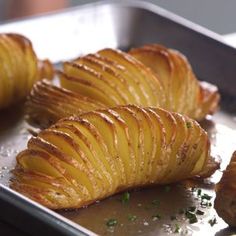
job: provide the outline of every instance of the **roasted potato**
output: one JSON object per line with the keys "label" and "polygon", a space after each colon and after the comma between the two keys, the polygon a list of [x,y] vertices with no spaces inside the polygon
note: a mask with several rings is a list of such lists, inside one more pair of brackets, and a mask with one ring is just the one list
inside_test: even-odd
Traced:
{"label": "roasted potato", "polygon": [[50,62],[47,60],[42,61],[38,60],[33,50],[31,42],[26,38],[20,35],[16,34],[0,34],[0,110],[20,101],[26,97],[30,91],[34,83],[38,80],[42,78],[46,78],[51,79],[53,75],[53,68]]}
{"label": "roasted potato", "polygon": [[[90,54],[76,59],[70,62],[63,63],[63,72],[59,73],[61,87],[81,95],[97,101],[104,106],[109,107],[120,105],[132,104],[140,106],[147,106],[160,107],[167,110],[181,113],[197,120],[201,120],[208,114],[212,114],[217,108],[219,99],[219,95],[215,86],[205,83],[201,83],[197,81],[189,63],[183,55],[173,50],[164,48],[165,47],[155,45],[131,50],[129,54],[118,50],[110,49],[104,49],[94,54]],[[33,92],[29,99],[29,111],[39,113],[46,108],[34,105],[38,99],[37,92]],[[53,101],[53,93],[49,101],[50,93],[48,93],[48,98],[44,98],[43,104],[49,103],[49,106],[52,108],[56,101]],[[57,118],[65,117],[67,114],[58,113]],[[148,48],[148,53],[146,53],[146,48]],[[67,100],[69,99],[65,99],[65,107]],[[46,89],[44,86],[40,88]],[[75,105],[75,111],[77,110]]]}
{"label": "roasted potato", "polygon": [[197,120],[201,120],[208,114],[212,114],[216,111],[220,97],[216,86],[210,84],[206,82],[199,82],[193,72],[190,64],[185,56],[176,50],[170,49],[158,44],[152,44],[137,48],[134,48],[129,51],[129,54],[136,58],[153,71],[162,84],[164,89],[168,110],[175,111],[187,115],[192,118]]}
{"label": "roasted potato", "polygon": [[216,194],[215,203],[214,205],[217,212],[220,217],[222,217],[225,222],[231,226],[236,227],[236,152],[233,153],[233,154],[230,162],[226,169],[223,173],[223,175],[216,187]]}
{"label": "roasted potato", "polygon": [[176,113],[166,111],[159,108],[142,108],[132,105],[128,105],[108,109],[98,110],[82,114],[76,117],[63,118],[49,128],[40,132],[37,137],[33,137],[29,140],[27,149],[17,155],[17,166],[13,172],[14,176],[11,181],[11,187],[32,199],[52,209],[73,208],[79,208],[116,193],[124,190],[141,186],[170,183],[197,176],[203,171],[205,177],[207,172],[212,173],[212,167],[209,168],[208,164],[210,157],[210,146],[207,134],[196,121]]}

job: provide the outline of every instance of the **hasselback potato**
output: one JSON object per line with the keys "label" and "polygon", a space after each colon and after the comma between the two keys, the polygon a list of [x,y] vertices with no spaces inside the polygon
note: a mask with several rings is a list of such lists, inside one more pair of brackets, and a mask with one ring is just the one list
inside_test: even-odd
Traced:
{"label": "hasselback potato", "polygon": [[224,170],[223,175],[219,183],[217,184],[216,189],[215,208],[219,216],[223,218],[225,222],[229,224],[231,226],[236,227],[236,152],[234,152],[232,156],[231,160],[225,171]]}
{"label": "hasselback potato", "polygon": [[130,54],[152,70],[162,83],[166,97],[167,106],[169,110],[185,114],[194,119],[199,120],[203,119],[208,114],[213,114],[218,106],[219,98],[219,94],[216,87],[206,82],[199,82],[193,72],[190,64],[185,56],[176,50],[170,49],[158,44],[150,44],[142,47],[130,49],[129,54]]}
{"label": "hasselback potato", "polygon": [[[134,105],[160,107],[172,111],[179,112],[197,120],[203,119],[206,115],[214,112],[218,105],[219,95],[215,86],[206,85],[197,81],[187,60],[184,56],[170,49],[166,49],[170,55],[168,58],[155,56],[151,57],[153,64],[150,70],[150,63],[146,63],[146,56],[140,55],[135,50],[131,50],[129,54],[118,50],[110,49],[104,49],[94,54],[90,54],[76,59],[70,62],[63,63],[63,72],[59,74],[61,87],[100,102],[107,107],[119,105],[134,104]],[[27,110],[31,113],[40,113],[40,108],[39,104],[42,103],[42,110],[47,98],[39,97],[40,92],[37,87],[38,92],[33,91],[30,97]],[[48,100],[50,108],[54,102],[52,93],[52,98]],[[57,119],[64,117],[68,114],[59,113]],[[138,52],[142,52],[143,48],[140,48]],[[33,105],[38,102],[37,106]],[[158,47],[164,48],[162,45]],[[50,97],[50,92],[47,96]]]}
{"label": "hasselback potato", "polygon": [[208,163],[210,159],[210,147],[208,137],[205,131],[199,126],[197,122],[179,114],[171,112],[158,108],[142,108],[132,105],[128,105],[108,109],[98,110],[86,113],[76,117],[63,118],[49,128],[40,132],[37,137],[33,137],[29,140],[27,149],[17,155],[17,165],[14,171],[14,177],[11,181],[11,187],[38,202],[50,208],[56,209],[69,208],[78,208],[104,198],[118,192],[128,189],[147,185],[171,183],[196,176],[207,173],[211,174],[215,168],[209,167]]}
{"label": "hasselback potato", "polygon": [[42,61],[38,60],[35,54],[30,41],[26,38],[20,35],[16,34],[0,34],[0,109],[1,109],[18,102],[26,97],[30,91],[34,83],[38,80],[42,78],[47,78],[51,79],[53,76],[53,71],[51,63],[47,60]]}

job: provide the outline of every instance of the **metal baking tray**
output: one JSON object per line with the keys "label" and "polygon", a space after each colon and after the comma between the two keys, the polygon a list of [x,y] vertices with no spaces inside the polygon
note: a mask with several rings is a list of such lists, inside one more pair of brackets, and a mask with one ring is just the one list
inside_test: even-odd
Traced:
{"label": "metal baking tray", "polygon": [[[221,36],[158,7],[145,2],[129,1],[109,1],[70,9],[58,13],[40,16],[36,18],[29,18],[16,22],[10,22],[0,26],[0,32],[15,32],[23,34],[32,40],[37,54],[42,58],[49,57],[57,66],[60,61],[70,59],[86,53],[92,52],[105,47],[119,48],[125,50],[134,46],[140,46],[147,43],[160,43],[183,52],[189,59],[199,79],[211,82],[218,86],[222,95],[221,108],[213,117],[206,120],[200,124],[208,131],[212,144],[212,155],[221,157],[223,170],[227,164],[236,146],[236,49],[226,44]],[[213,207],[204,208],[205,215],[198,218],[198,223],[189,224],[183,215],[179,214],[179,210],[191,206],[201,207],[196,192],[192,192],[180,183],[171,185],[167,188],[162,186],[143,189],[130,192],[130,201],[126,205],[120,202],[121,195],[117,195],[80,210],[55,212],[47,209],[17,193],[8,187],[11,170],[15,164],[15,157],[18,152],[26,147],[27,140],[31,137],[28,131],[29,126],[25,123],[21,105],[1,112],[0,119],[0,218],[20,228],[26,232],[35,235],[91,235],[95,234],[106,235],[171,235],[178,224],[181,228],[180,234],[189,235],[233,235],[234,231],[228,227],[217,215]],[[214,199],[214,183],[220,179],[222,173],[218,170],[212,178],[201,184],[202,191],[213,196],[211,203]],[[114,227],[106,227],[106,221],[111,218],[118,219],[118,225]],[[208,221],[216,215],[217,224],[211,227]],[[130,214],[137,216],[137,220],[133,221],[128,220]],[[152,218],[154,214],[159,214],[161,219]],[[171,220],[169,216],[176,216],[176,220]],[[157,201],[161,204],[157,206],[153,202]]]}

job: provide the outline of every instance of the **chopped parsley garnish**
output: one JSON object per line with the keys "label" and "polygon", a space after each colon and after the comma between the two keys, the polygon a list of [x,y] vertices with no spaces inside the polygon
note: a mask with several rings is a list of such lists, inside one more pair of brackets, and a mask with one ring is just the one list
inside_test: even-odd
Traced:
{"label": "chopped parsley garnish", "polygon": [[204,215],[206,213],[202,212],[204,211],[198,210],[196,212],[197,215]]}
{"label": "chopped parsley garnish", "polygon": [[212,219],[207,222],[211,225],[212,228],[216,223],[217,225],[217,221],[215,217],[212,218]]}
{"label": "chopped parsley garnish", "polygon": [[186,122],[186,126],[187,128],[191,128],[191,122]]}
{"label": "chopped parsley garnish", "polygon": [[179,233],[181,228],[180,227],[178,224],[175,224],[175,228],[174,233]]}
{"label": "chopped parsley garnish", "polygon": [[199,189],[197,191],[197,195],[200,196],[202,191],[203,190]]}
{"label": "chopped parsley garnish", "polygon": [[195,206],[191,206],[190,208],[189,206],[187,210],[191,212],[195,212],[196,211],[196,207]]}
{"label": "chopped parsley garnish", "polygon": [[116,226],[118,223],[117,219],[109,219],[106,223],[107,226],[110,227]]}
{"label": "chopped parsley garnish", "polygon": [[162,217],[158,214],[156,214],[152,216],[152,220],[154,221],[162,219],[160,218]]}
{"label": "chopped parsley garnish", "polygon": [[204,193],[201,197],[201,200],[209,200],[207,201],[211,200],[212,196],[209,195]]}
{"label": "chopped parsley garnish", "polygon": [[124,204],[129,202],[130,198],[130,193],[128,192],[127,192],[123,193],[123,195],[121,197],[121,202],[124,203]]}
{"label": "chopped parsley garnish", "polygon": [[208,201],[204,200],[201,201],[201,206],[205,208],[207,207],[211,207],[212,205],[212,203]]}
{"label": "chopped parsley garnish", "polygon": [[190,224],[196,223],[198,221],[196,216],[195,213],[194,213],[190,211],[186,211],[185,214],[186,218],[188,219]]}
{"label": "chopped parsley garnish", "polygon": [[132,222],[136,220],[137,218],[137,216],[135,215],[129,215],[128,218],[128,220]]}

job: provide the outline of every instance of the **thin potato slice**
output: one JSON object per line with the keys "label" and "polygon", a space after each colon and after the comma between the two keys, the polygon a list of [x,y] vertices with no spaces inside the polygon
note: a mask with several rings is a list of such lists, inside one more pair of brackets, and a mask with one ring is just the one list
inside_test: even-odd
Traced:
{"label": "thin potato slice", "polygon": [[89,56],[82,57],[73,62],[76,63],[84,65],[100,74],[105,79],[106,83],[110,85],[110,87],[114,88],[119,95],[123,100],[125,104],[130,103],[135,104],[135,99],[134,101],[133,97],[129,92],[128,88],[123,82],[123,80],[120,80],[120,74],[119,74],[110,66],[88,55]]}
{"label": "thin potato slice", "polygon": [[130,74],[135,78],[132,79],[136,80],[136,83],[139,84],[140,88],[144,95],[146,99],[146,106],[151,106],[155,104],[155,106],[156,106],[165,99],[162,93],[163,89],[159,81],[150,70],[146,70],[148,69],[141,63],[133,57],[125,53],[118,50],[106,49],[104,49],[100,51],[99,50],[98,54],[111,59],[125,67]]}
{"label": "thin potato slice", "polygon": [[[105,78],[101,74],[86,66],[76,63],[71,63],[67,62],[63,64],[63,68],[65,72],[66,75],[73,79],[74,82],[84,81],[84,84],[87,85],[92,88],[96,88],[100,90],[102,94],[106,95],[106,99],[103,102],[110,104],[107,100],[111,100],[114,102],[114,106],[116,104],[124,104],[124,100],[115,92],[115,88],[108,83],[107,82]],[[78,92],[86,96],[88,96],[86,89],[84,92],[81,88],[76,89],[78,88],[74,86],[68,88],[66,83],[65,85],[64,83],[66,89],[67,88],[73,91]]]}
{"label": "thin potato slice", "polygon": [[82,96],[69,90],[58,87],[53,85],[45,80],[43,80],[36,83],[33,88],[26,103],[26,107],[25,111],[27,115],[27,121],[35,125],[39,125],[41,127],[47,127],[51,124],[64,117],[72,115],[78,115],[84,112],[93,110],[106,107],[101,103],[95,100],[88,97]]}
{"label": "thin potato slice", "polygon": [[132,138],[130,140],[130,146],[133,150],[135,156],[137,169],[136,170],[136,178],[135,185],[137,185],[142,181],[143,175],[142,176],[143,170],[144,160],[143,156],[144,151],[143,149],[143,145],[141,145],[143,138],[143,132],[140,124],[139,119],[138,120],[136,114],[133,110],[126,106],[127,107],[116,107],[115,110],[126,123],[129,127],[133,127],[133,129],[129,129],[129,133]]}
{"label": "thin potato slice", "polygon": [[200,82],[198,82],[187,59],[179,52],[175,50],[166,48],[163,46],[156,44],[152,44],[137,48],[131,49],[129,53],[143,63],[153,71],[164,86],[165,94],[167,98],[167,102],[166,106],[161,106],[164,108],[171,111],[175,111],[189,116],[194,119],[201,120],[208,114],[213,114],[217,109],[220,96],[216,87],[212,85],[202,86]]}

